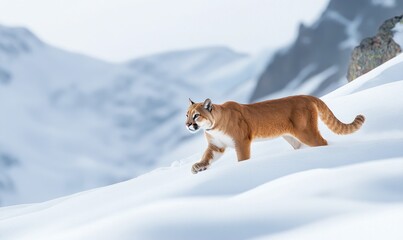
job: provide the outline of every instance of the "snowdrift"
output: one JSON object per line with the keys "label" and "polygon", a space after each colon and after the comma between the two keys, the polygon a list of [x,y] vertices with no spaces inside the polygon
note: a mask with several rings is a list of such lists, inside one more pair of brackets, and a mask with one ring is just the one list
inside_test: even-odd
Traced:
{"label": "snowdrift", "polygon": [[402,220],[403,216],[403,99],[403,54],[322,98],[342,121],[349,122],[358,114],[365,114],[366,122],[361,130],[353,135],[337,136],[332,133],[322,124],[320,128],[323,135],[329,142],[330,146],[294,150],[281,139],[255,143],[252,149],[252,160],[237,163],[234,151],[229,151],[208,170],[195,175],[190,172],[191,164],[199,159],[204,147],[196,141],[192,147],[199,152],[185,159],[174,161],[171,167],[161,168],[125,182],[37,204],[12,206],[0,209],[0,239],[179,239],[375,239],[403,239]]}

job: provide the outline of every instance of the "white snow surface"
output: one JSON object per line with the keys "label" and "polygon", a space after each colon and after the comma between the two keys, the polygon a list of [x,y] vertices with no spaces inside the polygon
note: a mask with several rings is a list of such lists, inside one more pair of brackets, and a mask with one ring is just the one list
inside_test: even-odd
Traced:
{"label": "white snow surface", "polygon": [[161,168],[125,182],[80,193],[37,204],[11,206],[0,209],[0,239],[67,239],[106,239],[292,239],[403,239],[403,104],[403,55],[399,55],[384,64],[323,98],[339,119],[348,123],[358,114],[366,115],[366,122],[357,133],[345,136],[338,136],[330,132],[324,125],[320,125],[321,132],[329,142],[328,146],[294,150],[281,139],[255,143],[252,149],[252,157],[249,161],[237,162],[233,151],[229,151],[206,171],[193,175],[190,170],[192,164],[199,159],[203,147],[198,140],[191,140],[182,146],[188,151],[192,148],[197,150],[192,156],[180,160],[176,159],[170,167]]}

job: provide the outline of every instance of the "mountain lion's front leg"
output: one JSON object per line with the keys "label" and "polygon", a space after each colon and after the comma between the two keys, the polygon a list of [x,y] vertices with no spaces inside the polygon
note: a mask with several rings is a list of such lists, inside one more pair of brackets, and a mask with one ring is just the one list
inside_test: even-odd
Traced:
{"label": "mountain lion's front leg", "polygon": [[237,154],[238,161],[242,161],[250,159],[250,153],[251,141],[249,140],[244,140],[242,141],[237,141],[235,145],[235,149]]}
{"label": "mountain lion's front leg", "polygon": [[221,157],[225,150],[225,148],[220,148],[210,143],[207,148],[201,160],[193,165],[191,171],[195,174],[201,171],[203,171],[207,169],[211,163]]}

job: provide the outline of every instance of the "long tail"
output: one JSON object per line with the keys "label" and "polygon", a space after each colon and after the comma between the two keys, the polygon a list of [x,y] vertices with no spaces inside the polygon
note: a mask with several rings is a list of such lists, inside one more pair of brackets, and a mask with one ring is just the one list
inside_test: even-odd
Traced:
{"label": "long tail", "polygon": [[318,110],[320,119],[327,125],[329,129],[333,131],[335,133],[340,135],[344,135],[353,133],[358,130],[362,126],[365,121],[365,117],[362,115],[357,115],[354,120],[354,121],[348,124],[346,124],[337,119],[333,113],[325,103],[321,100],[317,98],[314,99],[316,99],[315,103]]}

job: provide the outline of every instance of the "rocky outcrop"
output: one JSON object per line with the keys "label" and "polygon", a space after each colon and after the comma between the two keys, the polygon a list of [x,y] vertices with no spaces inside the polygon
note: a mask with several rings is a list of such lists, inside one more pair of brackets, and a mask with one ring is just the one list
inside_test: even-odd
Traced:
{"label": "rocky outcrop", "polygon": [[347,83],[346,75],[351,54],[353,50],[360,42],[364,38],[376,35],[378,27],[387,19],[393,16],[402,14],[403,10],[403,1],[349,0],[330,0],[328,6],[316,22],[310,26],[300,25],[297,39],[288,47],[279,51],[272,59],[263,72],[252,96],[251,102],[290,87],[298,89],[305,83],[311,80],[320,77],[319,85],[310,91],[305,93],[320,96],[334,89],[343,83]]}
{"label": "rocky outcrop", "polygon": [[381,25],[377,34],[373,37],[366,38],[362,40],[359,46],[355,47],[352,54],[350,64],[348,70],[347,77],[348,81],[351,81],[375,68],[390,59],[394,57],[402,51],[401,47],[393,40],[394,33],[392,29],[394,28],[396,24],[402,21],[403,15],[397,16],[387,20]]}

